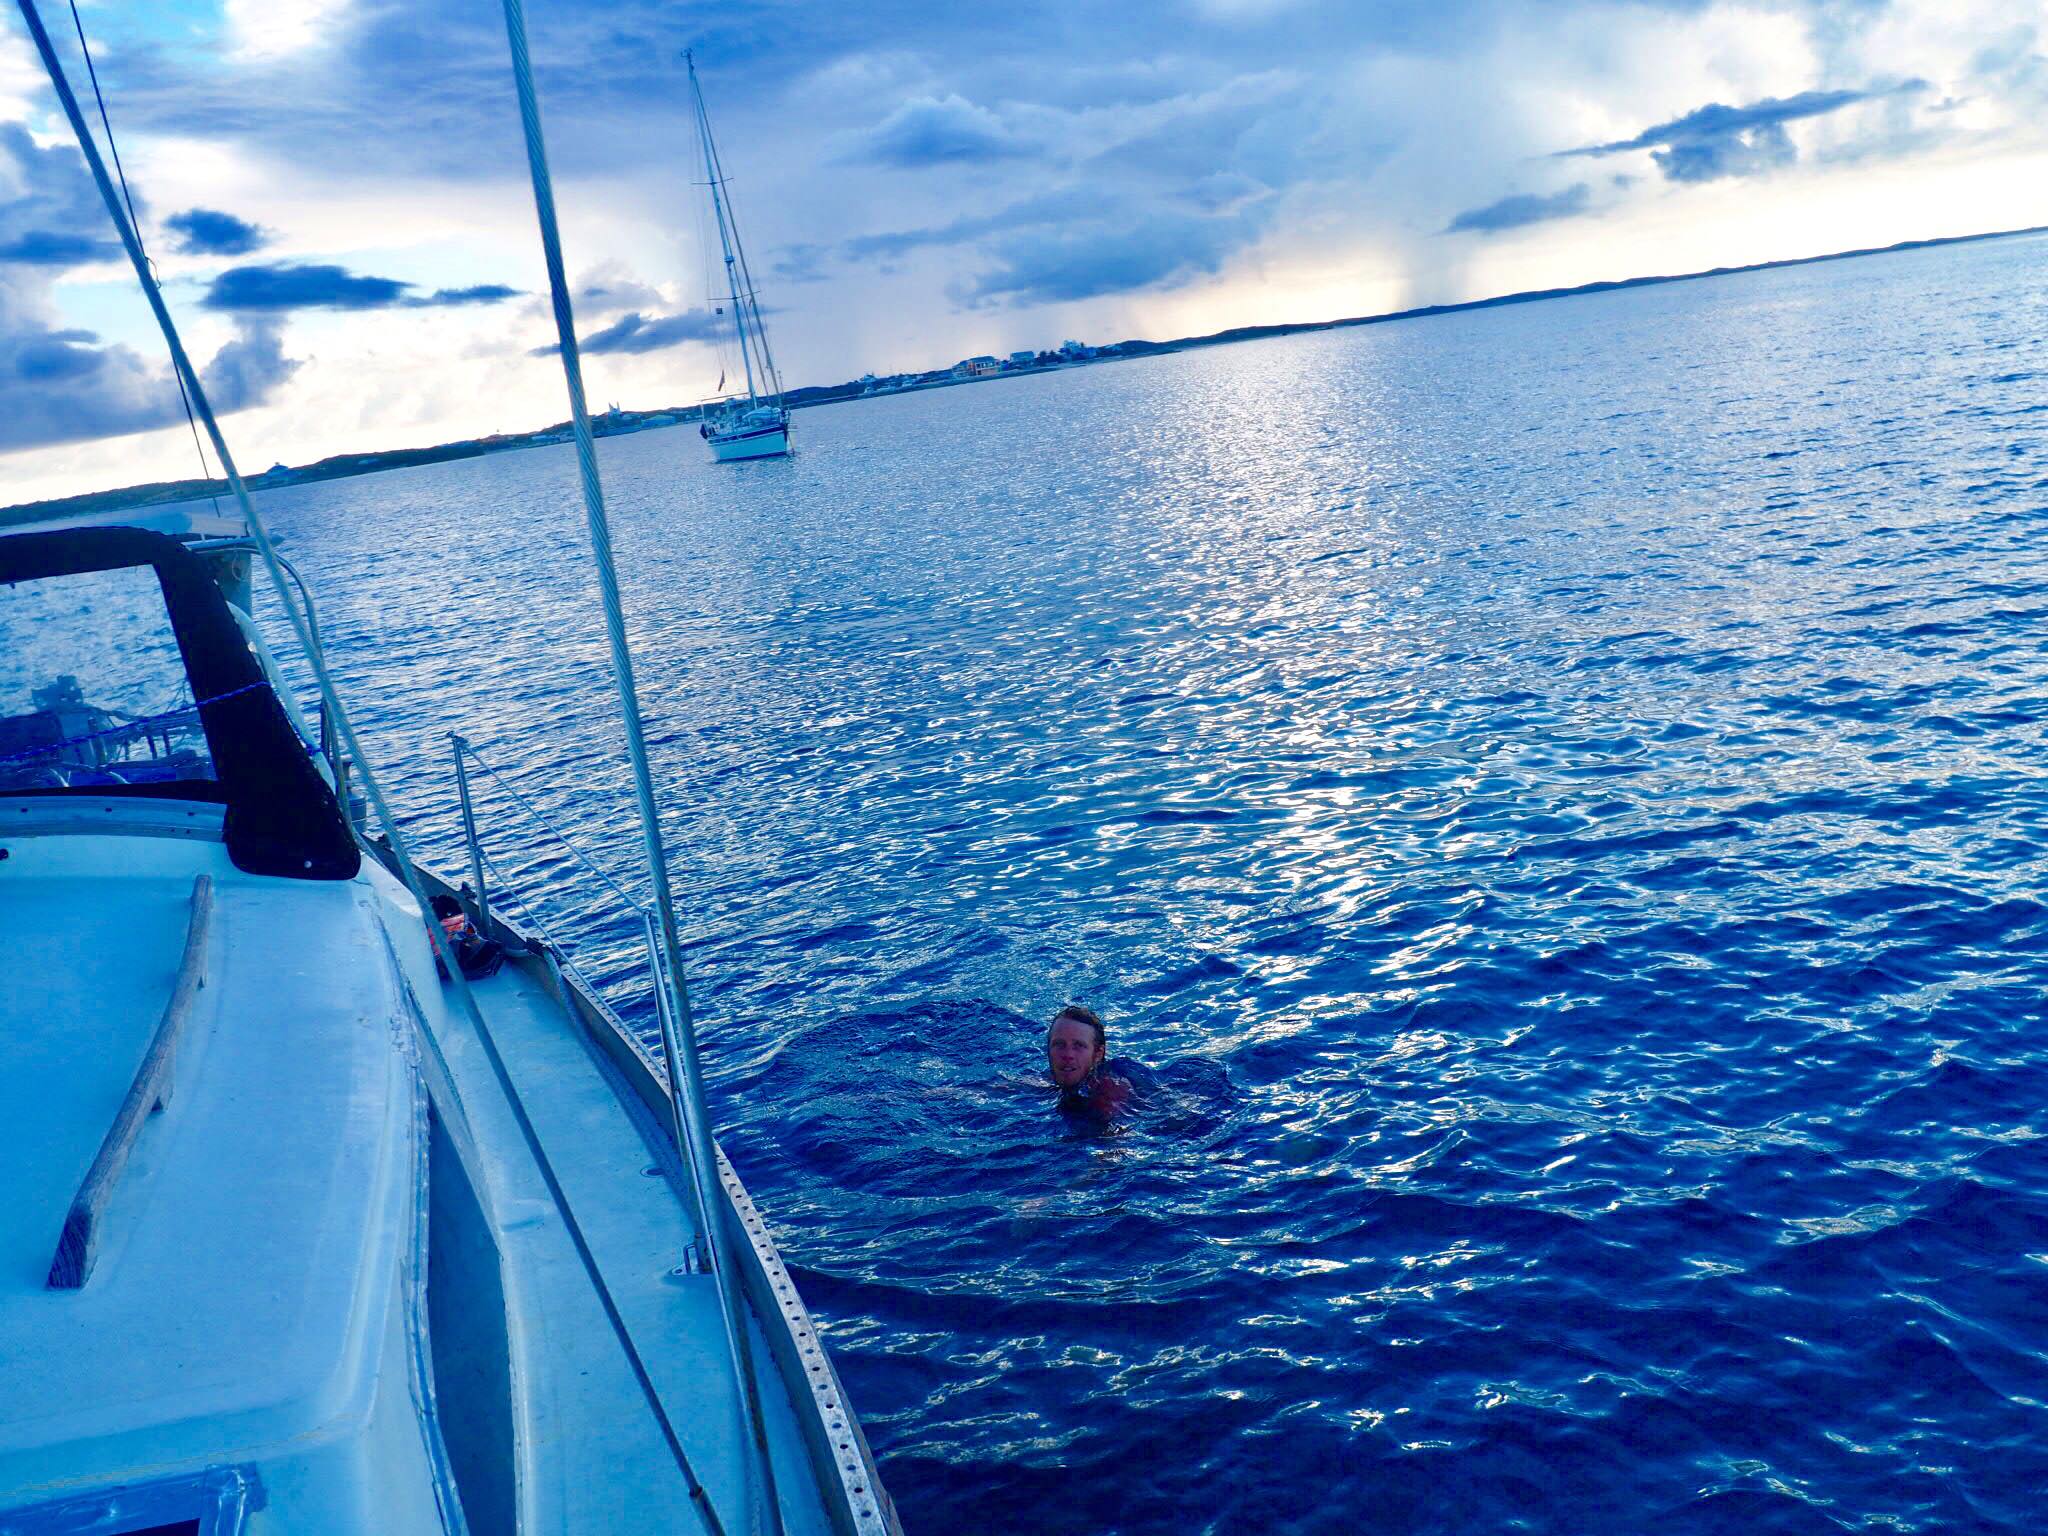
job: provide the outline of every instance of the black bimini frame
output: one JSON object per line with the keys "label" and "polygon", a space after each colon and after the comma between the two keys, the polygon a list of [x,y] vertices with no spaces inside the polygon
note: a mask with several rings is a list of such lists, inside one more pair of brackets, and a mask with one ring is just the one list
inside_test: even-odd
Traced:
{"label": "black bimini frame", "polygon": [[318,880],[351,880],[360,868],[360,851],[331,786],[315,766],[220,589],[200,558],[163,533],[131,527],[94,527],[0,536],[0,584],[147,566],[157,577],[212,760],[214,780],[1,790],[6,795],[203,799],[224,805],[223,839],[235,868],[254,874]]}

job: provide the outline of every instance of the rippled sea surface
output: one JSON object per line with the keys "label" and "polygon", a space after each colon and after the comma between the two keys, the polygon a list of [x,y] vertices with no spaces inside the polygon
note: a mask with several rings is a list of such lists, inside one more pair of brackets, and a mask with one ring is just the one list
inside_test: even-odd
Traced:
{"label": "rippled sea surface", "polygon": [[[2048,1520],[2048,910],[2043,910],[2048,634],[2048,242],[2031,237],[1203,351],[801,412],[790,461],[716,467],[686,427],[601,444],[721,1133],[819,1313],[910,1532],[2023,1532]],[[514,788],[637,891],[629,798],[570,452],[557,447],[270,494],[374,748],[430,855],[458,857],[444,731],[461,729]],[[493,861],[638,1018],[636,932],[489,777],[480,778]],[[1107,1016],[1112,1049],[1158,1067],[1166,1090],[1117,1137],[1075,1137],[1039,1086],[1042,1021],[1069,999]]]}

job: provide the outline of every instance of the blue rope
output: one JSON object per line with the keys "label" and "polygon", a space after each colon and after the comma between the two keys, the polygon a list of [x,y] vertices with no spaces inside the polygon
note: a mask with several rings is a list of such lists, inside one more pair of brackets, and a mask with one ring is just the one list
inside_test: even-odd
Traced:
{"label": "blue rope", "polygon": [[144,732],[150,726],[197,715],[199,709],[269,686],[267,682],[257,681],[197,701],[191,705],[161,714],[137,717],[111,727],[64,738],[26,751],[0,756],[0,765],[46,757],[59,749],[106,737]]}

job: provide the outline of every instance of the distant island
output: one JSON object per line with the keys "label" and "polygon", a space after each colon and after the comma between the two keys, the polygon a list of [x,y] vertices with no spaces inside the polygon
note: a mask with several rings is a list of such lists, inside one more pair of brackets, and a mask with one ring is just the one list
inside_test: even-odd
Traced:
{"label": "distant island", "polygon": [[[796,408],[1259,339],[1387,323],[1645,287],[2043,233],[2048,225],[2029,228],[1900,242],[1890,245],[1676,274],[1646,276],[1527,291],[1462,302],[1330,320],[1243,326],[1165,341],[1134,339],[1096,348],[1068,340],[1057,350],[969,358],[948,368],[919,374],[871,375],[837,385],[803,387],[784,394],[785,403]],[[244,480],[251,490],[312,482],[572,441],[573,427],[566,421],[535,431],[467,439],[425,448],[335,455],[301,467],[279,465]],[[0,507],[0,522],[16,523],[72,514],[218,497],[230,491],[225,479],[186,479]],[[701,405],[645,411],[611,409],[591,419],[595,436],[606,437],[701,420]]]}

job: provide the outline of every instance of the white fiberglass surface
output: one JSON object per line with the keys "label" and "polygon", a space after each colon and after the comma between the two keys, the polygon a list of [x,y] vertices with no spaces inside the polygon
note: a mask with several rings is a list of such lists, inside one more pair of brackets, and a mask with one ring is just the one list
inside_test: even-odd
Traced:
{"label": "white fiberglass surface", "polygon": [[[0,1289],[9,1294],[42,1287],[67,1208],[126,1094],[172,990],[187,933],[193,876],[204,869],[219,879],[233,873],[218,845],[145,838],[9,839],[0,866],[0,930],[8,935],[9,981],[0,991],[0,1126],[10,1176],[0,1180]],[[105,861],[55,857],[85,842],[96,844]],[[118,882],[105,877],[115,863],[126,872]]]}
{"label": "white fiberglass surface", "polygon": [[[282,881],[240,875],[217,844],[163,837],[10,837],[0,869],[0,920],[14,945],[8,986],[0,992],[0,1139],[9,1176],[0,1182],[0,1508],[51,1488],[128,1476],[175,1463],[250,1457],[346,1431],[380,1390],[376,1362],[410,1228],[413,1131],[410,1068],[393,1034],[398,1002],[365,882]],[[105,1210],[99,1260],[82,1290],[49,1292],[44,1279],[65,1211],[129,1085],[172,988],[186,934],[193,877],[203,871],[215,881],[207,983],[179,1039],[168,1104],[145,1123]]]}

